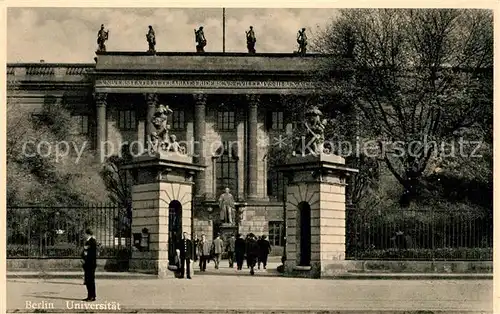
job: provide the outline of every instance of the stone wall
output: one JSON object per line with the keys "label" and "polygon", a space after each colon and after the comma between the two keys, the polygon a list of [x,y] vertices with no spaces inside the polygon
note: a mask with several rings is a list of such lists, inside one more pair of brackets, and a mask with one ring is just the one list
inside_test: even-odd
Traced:
{"label": "stone wall", "polygon": [[196,234],[200,240],[201,239],[201,235],[205,233],[207,240],[212,241],[213,239],[213,221],[211,220],[203,220],[195,218],[194,221],[194,234],[192,235],[193,239]]}

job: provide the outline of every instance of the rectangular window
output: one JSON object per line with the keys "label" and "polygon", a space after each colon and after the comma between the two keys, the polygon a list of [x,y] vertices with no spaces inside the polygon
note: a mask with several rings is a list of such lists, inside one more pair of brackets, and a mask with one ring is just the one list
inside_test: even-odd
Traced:
{"label": "rectangular window", "polygon": [[119,113],[119,129],[122,130],[135,130],[136,128],[136,120],[135,111],[131,110],[120,110]]}
{"label": "rectangular window", "polygon": [[89,132],[89,121],[88,116],[84,115],[74,115],[73,117],[72,115],[72,120],[74,128],[74,133],[72,134],[83,135],[87,135]]}
{"label": "rectangular window", "polygon": [[185,112],[181,110],[174,110],[172,113],[172,129],[180,130],[184,130],[185,128]]}
{"label": "rectangular window", "polygon": [[222,112],[218,112],[217,121],[217,126],[219,130],[233,130],[235,127],[235,112],[231,111],[220,111]]}
{"label": "rectangular window", "polygon": [[284,196],[286,192],[285,190],[286,188],[286,180],[282,172],[274,171],[275,170],[270,170],[268,171],[267,190],[268,196],[273,197],[275,197],[278,201],[282,201],[284,200]]}
{"label": "rectangular window", "polygon": [[282,130],[285,128],[284,117],[284,113],[282,112],[272,112],[271,121],[271,129],[274,130]]}
{"label": "rectangular window", "polygon": [[227,186],[230,189],[233,196],[237,197],[237,159],[233,156],[232,149],[228,144],[228,142],[224,142],[223,145],[224,149],[222,153],[216,160],[216,176],[217,192],[222,193]]}
{"label": "rectangular window", "polygon": [[269,241],[272,246],[284,246],[284,223],[281,221],[270,221],[269,224]]}

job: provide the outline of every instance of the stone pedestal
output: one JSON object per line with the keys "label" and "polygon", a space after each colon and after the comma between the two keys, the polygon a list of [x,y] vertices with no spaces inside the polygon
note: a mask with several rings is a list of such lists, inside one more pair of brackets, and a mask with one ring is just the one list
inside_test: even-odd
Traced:
{"label": "stone pedestal", "polygon": [[331,265],[345,260],[345,198],[346,176],[358,170],[346,168],[344,158],[333,155],[311,155],[303,157],[292,157],[283,165],[277,168],[289,178],[286,194],[286,252],[285,275],[316,278],[326,274]]}
{"label": "stone pedestal", "polygon": [[132,170],[134,178],[134,184],[132,188],[132,233],[137,234],[147,227],[149,234],[149,248],[141,251],[133,249],[129,270],[133,272],[154,273],[160,278],[175,276],[168,268],[169,262],[169,250],[175,252],[175,242],[179,240],[183,232],[192,233],[192,208],[193,178],[197,171],[203,170],[204,168],[193,164],[192,157],[171,153],[164,152],[153,154],[147,154],[134,158],[133,162],[124,168]]}
{"label": "stone pedestal", "polygon": [[238,227],[234,224],[227,223],[223,223],[217,226],[219,231],[218,232],[224,240],[225,240],[229,239],[233,234],[235,237],[238,232]]}

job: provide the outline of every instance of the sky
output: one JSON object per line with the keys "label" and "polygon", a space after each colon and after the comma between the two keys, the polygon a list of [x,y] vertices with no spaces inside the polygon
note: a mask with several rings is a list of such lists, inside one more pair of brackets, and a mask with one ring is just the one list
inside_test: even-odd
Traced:
{"label": "sky", "polygon": [[[222,9],[138,8],[7,8],[7,62],[38,62],[43,59],[45,62],[92,63],[97,48],[96,35],[102,23],[109,32],[109,39],[106,43],[107,51],[147,51],[146,35],[149,24],[153,26],[156,36],[156,51],[195,52],[194,29],[203,26],[207,43],[206,52],[222,52]],[[226,52],[246,52],[246,43],[245,32],[252,24],[257,38],[256,47],[257,52],[292,52],[297,49],[296,36],[298,30],[303,27],[307,27],[307,33],[310,40],[337,15],[337,9],[255,9],[227,8],[226,13]]]}

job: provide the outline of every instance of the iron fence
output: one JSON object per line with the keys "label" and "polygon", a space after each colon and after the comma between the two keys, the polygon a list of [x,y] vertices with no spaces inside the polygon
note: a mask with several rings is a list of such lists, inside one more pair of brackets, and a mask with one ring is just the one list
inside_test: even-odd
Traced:
{"label": "iron fence", "polygon": [[99,204],[94,205],[75,207],[40,207],[32,206],[7,208],[7,258],[80,258],[84,246],[85,238],[84,233],[87,228],[91,229],[99,245],[99,258],[113,258],[129,249],[131,244],[131,213],[129,209],[120,208],[114,205]]}
{"label": "iron fence", "polygon": [[437,211],[407,210],[387,211],[372,213],[361,213],[354,208],[348,208],[346,214],[346,255],[347,259],[421,260],[492,260],[493,254],[493,220],[492,213],[484,213],[468,211]]}

